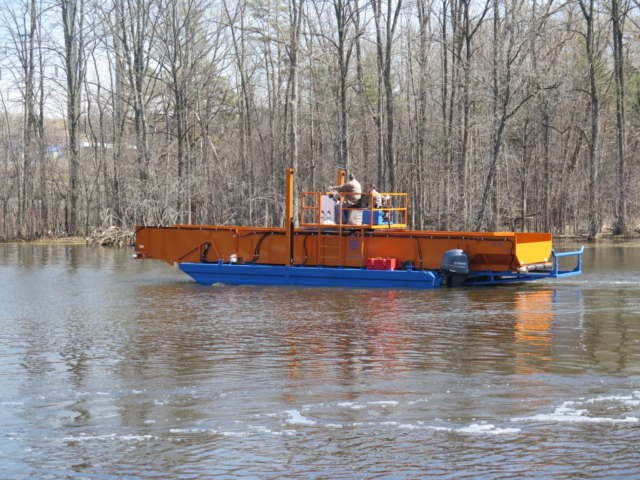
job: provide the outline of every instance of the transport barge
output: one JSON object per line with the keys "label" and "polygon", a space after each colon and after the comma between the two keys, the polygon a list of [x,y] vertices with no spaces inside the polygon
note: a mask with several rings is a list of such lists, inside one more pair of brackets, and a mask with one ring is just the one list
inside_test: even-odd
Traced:
{"label": "transport barge", "polygon": [[[374,208],[373,194],[362,193],[359,205],[346,209],[350,222],[344,222],[335,196],[318,192],[302,192],[300,223],[296,229],[293,213],[293,169],[286,172],[286,227],[280,228],[177,225],[173,227],[137,226],[135,258],[162,260],[177,267],[201,284],[335,286],[343,287],[432,288],[489,285],[557,278],[581,274],[583,246],[579,251],[559,253],[552,248],[552,235],[547,233],[502,233],[419,231],[407,230],[408,194],[384,194],[392,200],[382,208]],[[561,257],[572,257],[573,269],[560,269]],[[338,172],[338,186],[344,183],[344,172]]]}

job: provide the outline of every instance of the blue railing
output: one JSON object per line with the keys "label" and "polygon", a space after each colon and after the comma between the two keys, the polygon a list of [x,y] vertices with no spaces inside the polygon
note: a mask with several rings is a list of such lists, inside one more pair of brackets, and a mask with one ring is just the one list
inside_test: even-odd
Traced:
{"label": "blue railing", "polygon": [[[551,274],[552,277],[567,276],[574,275],[578,275],[582,273],[582,255],[584,252],[584,246],[582,246],[580,250],[571,252],[556,253],[554,248],[551,251],[554,258],[553,268]],[[569,257],[571,256],[577,256],[577,262],[576,267],[572,270],[559,270],[559,257]]]}
{"label": "blue railing", "polygon": [[[479,285],[489,285],[516,282],[539,280],[546,278],[556,278],[582,274],[582,255],[584,252],[584,245],[579,251],[556,253],[553,248],[551,252],[554,258],[551,270],[543,270],[528,272],[507,271],[495,272],[491,270],[483,271],[472,271],[466,281],[464,286]],[[559,257],[577,256],[577,262],[576,267],[572,270],[560,270],[559,265]]]}

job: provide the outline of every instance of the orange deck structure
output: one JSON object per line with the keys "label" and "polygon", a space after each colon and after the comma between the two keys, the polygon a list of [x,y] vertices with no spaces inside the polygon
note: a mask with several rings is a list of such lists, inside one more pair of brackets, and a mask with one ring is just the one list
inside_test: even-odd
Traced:
{"label": "orange deck structure", "polygon": [[341,233],[325,230],[318,232],[298,228],[294,230],[292,259],[289,263],[286,233],[284,228],[226,227],[177,225],[173,227],[138,227],[136,233],[136,250],[141,258],[163,260],[169,264],[222,260],[227,262],[235,256],[238,262],[272,265],[287,265],[365,267],[367,258],[396,258],[400,263],[410,261],[417,268],[438,269],[444,252],[454,249],[462,249],[469,257],[470,265],[473,270],[491,270],[495,271],[516,270],[520,267],[548,263],[551,257],[552,239],[550,234],[518,233],[433,232],[425,231],[384,231],[362,232],[357,229],[344,229]]}
{"label": "orange deck structure", "polygon": [[[391,194],[393,207],[380,208],[366,207],[352,210],[366,219],[355,224],[343,224],[341,214],[337,224],[321,220],[326,211],[321,211],[322,194],[318,192],[302,192],[300,227],[294,228],[293,207],[293,170],[287,170],[287,183],[286,228],[175,225],[171,227],[138,226],[136,230],[136,256],[145,259],[158,259],[173,264],[184,265],[188,264],[219,265],[227,264],[262,266],[311,267],[350,269],[367,269],[367,259],[378,258],[395,259],[398,266],[406,270],[438,272],[442,266],[443,257],[448,251],[461,250],[467,257],[470,272],[477,272],[476,279],[491,277],[489,283],[495,283],[495,279],[529,280],[533,271],[549,270],[557,276],[580,273],[580,255],[577,268],[568,273],[558,270],[556,254],[552,249],[552,235],[548,233],[531,233],[497,232],[492,233],[423,231],[406,230],[408,200],[406,194]],[[376,222],[371,219],[382,217],[379,211],[388,216],[386,222]],[[339,180],[344,179],[344,172],[339,172]],[[361,194],[364,199],[371,194]],[[582,252],[570,252],[576,256]]]}

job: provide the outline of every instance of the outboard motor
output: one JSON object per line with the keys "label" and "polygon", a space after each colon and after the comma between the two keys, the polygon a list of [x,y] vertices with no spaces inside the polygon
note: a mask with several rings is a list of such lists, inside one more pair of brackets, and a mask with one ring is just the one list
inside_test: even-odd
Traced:
{"label": "outboard motor", "polygon": [[443,277],[441,285],[443,287],[462,287],[469,273],[469,261],[468,256],[464,253],[462,249],[453,249],[445,253],[442,258],[440,270]]}

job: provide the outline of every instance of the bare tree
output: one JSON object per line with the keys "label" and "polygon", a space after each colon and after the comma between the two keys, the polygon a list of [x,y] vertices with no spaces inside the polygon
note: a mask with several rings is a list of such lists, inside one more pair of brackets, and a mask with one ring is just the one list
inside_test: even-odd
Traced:
{"label": "bare tree", "polygon": [[168,1],[164,9],[165,13],[161,28],[160,40],[158,44],[159,57],[158,62],[164,70],[163,80],[171,93],[172,134],[177,144],[176,155],[178,186],[179,190],[177,208],[181,223],[192,224],[195,207],[193,193],[193,175],[195,171],[194,138],[194,127],[197,122],[193,112],[199,85],[210,72],[203,71],[211,48],[210,39],[210,31],[205,28],[205,13],[208,7],[206,1],[196,0]]}
{"label": "bare tree", "polygon": [[80,233],[81,229],[78,223],[80,180],[80,152],[79,147],[82,85],[85,75],[85,35],[84,26],[85,0],[57,0],[63,31],[64,45],[61,54],[66,76],[66,83],[67,109],[66,113],[69,159],[69,199],[67,231],[72,234]]}
{"label": "bare tree", "polygon": [[[126,95],[133,109],[138,171],[138,177],[144,191],[149,177],[150,152],[147,113],[147,105],[153,94],[153,77],[150,73],[151,52],[155,45],[157,24],[160,13],[158,3],[154,0],[115,0],[114,7],[114,47],[117,54],[115,65],[117,75],[118,89],[127,84],[130,95]],[[123,92],[115,98],[118,102],[124,96]]]}
{"label": "bare tree", "polygon": [[626,234],[628,229],[627,220],[627,158],[626,117],[626,102],[624,73],[624,27],[629,5],[626,0],[611,0],[610,13],[612,24],[612,32],[614,64],[614,76],[616,88],[616,122],[618,165],[618,196],[617,215],[614,227],[614,234]]}
{"label": "bare tree", "polygon": [[[387,177],[389,181],[388,188],[394,191],[396,182],[395,175],[394,138],[394,104],[392,74],[392,59],[393,43],[402,7],[402,0],[397,0],[394,7],[394,0],[388,0],[385,13],[382,7],[382,0],[372,0],[376,30],[376,40],[379,81],[379,117],[380,143],[384,143],[384,159],[379,159],[379,177],[384,190]],[[386,134],[382,136],[384,120],[386,120]],[[387,15],[385,19],[384,13]]]}
{"label": "bare tree", "polygon": [[339,94],[339,129],[340,133],[339,138],[339,166],[349,173],[352,169],[349,152],[349,122],[348,113],[349,107],[347,97],[348,81],[350,62],[357,37],[349,33],[353,27],[353,18],[356,13],[357,6],[353,0],[334,0],[333,5],[336,22],[337,32],[337,41],[333,43],[335,45],[338,62]]}
{"label": "bare tree", "polygon": [[594,241],[600,230],[600,221],[598,209],[597,187],[598,177],[598,168],[600,141],[600,95],[597,80],[597,69],[599,62],[597,19],[597,14],[595,0],[577,0],[585,21],[585,31],[583,35],[585,51],[588,64],[588,90],[584,90],[590,100],[590,135],[585,135],[589,148],[589,173],[588,196],[588,239]]}
{"label": "bare tree", "polygon": [[[26,0],[8,6],[2,13],[2,22],[7,31],[17,64],[15,79],[21,94],[22,102],[22,120],[21,137],[22,145],[18,175],[18,203],[17,220],[19,236],[30,236],[43,226],[32,223],[36,210],[44,219],[46,216],[46,203],[42,192],[37,193],[42,184],[37,187],[34,181],[38,177],[42,178],[42,169],[46,168],[43,152],[44,133],[43,116],[41,109],[43,94],[41,86],[43,74],[41,22],[43,6],[37,0]],[[33,205],[37,198],[39,205]],[[40,172],[35,171],[39,167]]]}
{"label": "bare tree", "polygon": [[[495,178],[507,123],[535,94],[530,85],[527,77],[514,78],[523,62],[527,52],[526,48],[528,39],[519,15],[521,4],[514,2],[505,6],[505,18],[501,20],[498,0],[494,0],[494,64],[493,79],[494,117],[495,127],[490,165],[486,180],[475,228],[480,231],[485,225],[490,198],[495,187]],[[493,221],[497,226],[497,218]]]}
{"label": "bare tree", "polygon": [[[472,59],[475,48],[473,44],[473,40],[484,21],[487,14],[490,10],[490,0],[488,0],[482,9],[475,16],[470,9],[470,2],[466,0],[461,0],[460,5],[462,21],[458,28],[464,50],[464,57],[461,58],[463,75],[462,82],[462,99],[463,107],[462,130],[462,137],[459,155],[458,174],[458,203],[461,207],[459,225],[462,230],[468,229],[469,201],[468,163],[470,126],[471,92],[471,85]],[[494,10],[498,4],[494,1]]]}
{"label": "bare tree", "polygon": [[[289,165],[294,171],[298,171],[299,154],[298,151],[298,118],[299,96],[299,66],[300,40],[303,22],[305,0],[289,0],[289,6],[290,26],[288,42],[286,44],[287,51],[290,63],[289,68],[289,93],[288,106],[290,111],[289,132]],[[294,218],[299,218],[300,207],[299,203],[300,191],[299,182],[296,182],[296,189],[294,193]]]}

